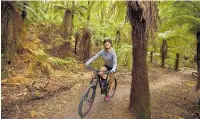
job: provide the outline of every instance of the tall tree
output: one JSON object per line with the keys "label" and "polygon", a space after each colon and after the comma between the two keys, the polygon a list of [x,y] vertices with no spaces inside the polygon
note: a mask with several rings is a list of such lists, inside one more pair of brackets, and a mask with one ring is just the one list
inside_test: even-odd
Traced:
{"label": "tall tree", "polygon": [[197,34],[197,70],[198,76],[197,85],[197,89],[200,89],[200,75],[199,71],[200,67],[200,30]]}
{"label": "tall tree", "polygon": [[23,21],[21,18],[19,10],[14,5],[15,2],[11,1],[3,1],[2,4],[2,8],[1,15],[2,22],[1,20],[2,26],[1,24],[2,34],[1,38],[2,40],[2,53],[4,53],[6,62],[9,64],[13,63],[15,56],[16,53],[20,45],[22,39],[23,40],[25,37],[25,26]]}
{"label": "tall tree", "polygon": [[147,29],[150,28],[150,24],[154,21],[154,12],[152,12],[152,7],[155,7],[154,2],[148,1],[150,2],[140,1],[128,1],[127,4],[127,11],[128,15],[132,28],[132,42],[133,46],[132,49],[133,55],[132,76],[131,91],[130,98],[129,109],[134,115],[137,119],[150,119],[151,117],[150,104],[150,97],[149,86],[147,70],[146,56],[147,52],[147,43],[148,37],[147,33],[151,30]]}

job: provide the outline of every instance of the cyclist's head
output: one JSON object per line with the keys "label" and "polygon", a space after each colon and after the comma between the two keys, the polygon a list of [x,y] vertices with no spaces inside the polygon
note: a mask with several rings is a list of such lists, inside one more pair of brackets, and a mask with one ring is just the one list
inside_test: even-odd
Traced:
{"label": "cyclist's head", "polygon": [[106,38],[103,42],[104,48],[106,49],[110,49],[112,46],[112,41],[108,38]]}

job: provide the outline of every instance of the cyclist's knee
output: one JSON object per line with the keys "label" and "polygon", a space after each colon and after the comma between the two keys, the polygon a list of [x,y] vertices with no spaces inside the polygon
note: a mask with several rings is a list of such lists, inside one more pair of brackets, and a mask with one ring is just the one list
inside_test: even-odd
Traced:
{"label": "cyclist's knee", "polygon": [[[107,69],[106,67],[105,67],[103,67],[99,70],[103,72],[108,70]],[[102,73],[102,74],[99,75],[104,79],[106,78],[106,75]]]}

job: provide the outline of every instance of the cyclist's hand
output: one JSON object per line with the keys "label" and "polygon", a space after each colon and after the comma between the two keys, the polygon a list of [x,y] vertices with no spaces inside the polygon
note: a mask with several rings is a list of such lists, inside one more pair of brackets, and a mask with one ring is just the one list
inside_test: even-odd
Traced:
{"label": "cyclist's hand", "polygon": [[88,66],[86,65],[83,66],[86,68],[88,68]]}
{"label": "cyclist's hand", "polygon": [[87,61],[85,64],[85,67],[89,67],[89,63]]}
{"label": "cyclist's hand", "polygon": [[114,73],[116,71],[114,70],[110,70],[109,73],[110,74]]}

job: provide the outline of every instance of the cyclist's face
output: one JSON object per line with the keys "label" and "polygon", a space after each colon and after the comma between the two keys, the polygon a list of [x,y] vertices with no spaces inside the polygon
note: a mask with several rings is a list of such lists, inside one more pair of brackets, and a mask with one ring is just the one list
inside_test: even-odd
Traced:
{"label": "cyclist's face", "polygon": [[112,48],[111,47],[111,43],[109,42],[105,42],[104,47],[106,49]]}

